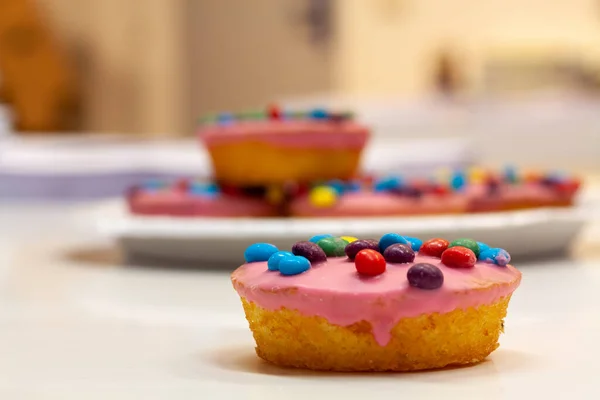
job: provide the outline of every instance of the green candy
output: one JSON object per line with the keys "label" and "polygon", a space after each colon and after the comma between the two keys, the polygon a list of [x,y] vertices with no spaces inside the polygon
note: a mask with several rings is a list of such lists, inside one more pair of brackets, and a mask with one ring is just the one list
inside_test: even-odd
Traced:
{"label": "green candy", "polygon": [[350,120],[354,119],[355,115],[353,112],[349,111],[344,111],[346,112],[342,112],[341,114],[343,118],[343,119],[347,119]]}
{"label": "green candy", "polygon": [[242,112],[236,115],[239,119],[246,120],[261,120],[266,118],[266,114],[262,111],[258,110],[250,110],[252,111],[248,111]]}
{"label": "green candy", "polygon": [[290,110],[289,115],[292,119],[302,119],[307,117],[308,115],[308,113],[304,111],[291,111]]}
{"label": "green candy", "polygon": [[461,238],[453,241],[449,244],[448,248],[459,246],[467,248],[473,251],[476,257],[479,257],[480,250],[479,246],[476,241],[471,239],[465,238]]}
{"label": "green candy", "polygon": [[329,257],[341,257],[346,256],[345,252],[345,248],[348,243],[344,240],[340,238],[334,237],[329,238],[325,238],[318,241],[317,244],[325,253]]}
{"label": "green candy", "polygon": [[202,124],[211,124],[217,122],[218,118],[219,117],[215,114],[206,114],[208,115],[204,115],[199,118],[199,123]]}

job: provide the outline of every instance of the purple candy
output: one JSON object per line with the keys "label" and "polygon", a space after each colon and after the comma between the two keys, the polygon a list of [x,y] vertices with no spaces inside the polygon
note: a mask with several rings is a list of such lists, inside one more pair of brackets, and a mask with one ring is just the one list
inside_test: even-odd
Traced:
{"label": "purple candy", "polygon": [[421,263],[411,266],[407,272],[407,276],[410,286],[422,289],[430,290],[437,289],[442,286],[444,279],[442,271],[434,265],[426,263]]}
{"label": "purple candy", "polygon": [[409,245],[401,244],[393,244],[386,248],[383,254],[386,261],[392,263],[408,263],[413,262],[415,257],[415,253]]}
{"label": "purple candy", "polygon": [[345,248],[345,252],[348,257],[353,261],[355,257],[361,250],[367,249],[371,249],[379,252],[379,245],[377,240],[369,239],[365,239],[363,240],[357,240],[348,244]]}
{"label": "purple candy", "polygon": [[292,247],[292,253],[297,256],[302,256],[309,260],[312,264],[324,262],[328,259],[324,251],[315,243],[308,241],[300,241],[295,243]]}

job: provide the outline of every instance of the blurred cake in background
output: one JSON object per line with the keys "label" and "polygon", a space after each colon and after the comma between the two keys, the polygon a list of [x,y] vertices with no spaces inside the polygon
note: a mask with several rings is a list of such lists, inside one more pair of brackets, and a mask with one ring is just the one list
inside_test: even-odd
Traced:
{"label": "blurred cake in background", "polygon": [[280,211],[278,205],[268,201],[266,194],[259,190],[255,192],[248,189],[235,192],[224,192],[218,185],[211,183],[196,182],[192,180],[182,179],[174,183],[158,180],[150,181],[138,186],[133,187],[128,194],[128,205],[131,213],[139,215],[194,217],[267,217],[279,215]]}
{"label": "blurred cake in background", "polygon": [[440,214],[452,214],[466,212],[468,205],[468,199],[465,193],[451,190],[447,185],[431,180],[412,180],[406,181],[400,176],[387,176],[371,182],[357,181],[346,183],[339,181],[330,182],[314,186],[308,193],[297,196],[290,202],[289,208],[291,216],[306,217],[362,217]]}
{"label": "blurred cake in background", "polygon": [[221,217],[364,217],[409,216],[492,212],[549,207],[568,207],[574,205],[580,186],[579,179],[564,174],[552,173],[519,173],[512,167],[499,172],[474,167],[468,170],[451,171],[446,177],[411,179],[398,175],[379,177],[364,176],[349,180],[337,179],[310,183],[290,182],[281,185],[261,186],[241,186],[183,179],[174,182],[155,180],[133,187],[128,194],[128,207],[133,214],[150,215]]}
{"label": "blurred cake in background", "polygon": [[543,207],[567,207],[573,205],[581,184],[580,180],[566,174],[551,172],[547,173],[533,172],[520,173],[514,168],[508,167],[499,173],[481,170],[479,178],[475,179],[466,189],[469,199],[469,212],[478,212],[502,211]]}
{"label": "blurred cake in background", "polygon": [[265,112],[235,114],[223,113],[217,116],[205,118],[199,132],[199,137],[206,147],[212,159],[215,178],[217,182],[241,186],[256,185],[279,185],[289,182],[307,182],[332,179],[350,179],[355,175],[359,167],[360,156],[369,136],[369,129],[355,121],[352,114],[347,112],[337,113],[318,108],[308,112],[290,112],[272,106]]}

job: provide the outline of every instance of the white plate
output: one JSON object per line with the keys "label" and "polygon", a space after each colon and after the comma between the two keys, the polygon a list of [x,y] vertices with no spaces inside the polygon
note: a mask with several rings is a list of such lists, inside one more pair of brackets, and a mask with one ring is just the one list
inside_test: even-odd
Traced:
{"label": "white plate", "polygon": [[462,237],[471,237],[494,246],[508,249],[514,258],[558,253],[566,250],[591,214],[591,208],[583,206],[561,209],[541,209],[494,213],[436,216],[361,218],[302,219],[298,218],[188,218],[135,216],[128,213],[123,201],[111,201],[94,208],[93,217],[96,227],[102,233],[118,240],[128,255],[177,259],[212,263],[240,263],[245,247],[254,242],[270,242],[283,249],[289,249],[294,242],[307,239],[315,234],[328,233],[338,236],[347,235],[365,238],[377,238],[389,231],[424,239],[435,237],[451,239]]}

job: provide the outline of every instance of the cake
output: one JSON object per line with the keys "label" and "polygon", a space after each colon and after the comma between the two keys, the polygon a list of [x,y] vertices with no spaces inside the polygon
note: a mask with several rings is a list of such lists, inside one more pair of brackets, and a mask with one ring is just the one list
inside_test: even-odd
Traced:
{"label": "cake", "polygon": [[498,339],[504,328],[504,320],[511,295],[520,283],[521,273],[509,264],[510,256],[504,249],[493,248],[470,239],[458,239],[452,242],[441,239],[421,240],[390,233],[376,240],[321,235],[296,243],[290,251],[281,251],[269,243],[256,243],[248,247],[245,253],[246,262],[232,273],[232,284],[239,295],[256,344],[257,356],[276,365],[317,370],[352,371],[410,371],[476,363],[483,360],[498,347]]}
{"label": "cake", "polygon": [[513,168],[508,168],[499,174],[487,173],[483,182],[470,184],[465,191],[470,200],[468,211],[475,212],[503,211],[544,207],[567,207],[573,205],[580,187],[580,182],[577,178],[557,173],[532,173],[518,174]]}
{"label": "cake", "polygon": [[465,194],[449,190],[448,187],[431,181],[416,180],[404,182],[400,176],[388,176],[377,180],[372,184],[355,181],[350,182],[334,181],[316,185],[308,191],[291,199],[289,205],[289,212],[292,216],[301,217],[363,217],[424,215],[435,214],[453,214],[466,212],[468,205],[468,199]]}
{"label": "cake", "polygon": [[255,193],[250,190],[234,192],[221,190],[219,186],[213,183],[196,182],[192,180],[182,179],[174,182],[155,180],[133,187],[128,193],[127,202],[131,214],[150,216],[207,217],[267,217],[279,215],[280,206],[268,201],[262,191]]}
{"label": "cake", "polygon": [[224,113],[215,118],[204,121],[199,131],[199,136],[209,153],[213,164],[215,178],[218,182],[240,186],[253,185],[279,185],[289,182],[308,182],[331,179],[350,179],[357,172],[361,153],[369,135],[368,129],[355,121],[350,113],[334,113],[319,109],[308,112],[286,112],[272,106],[266,113],[233,115]]}

